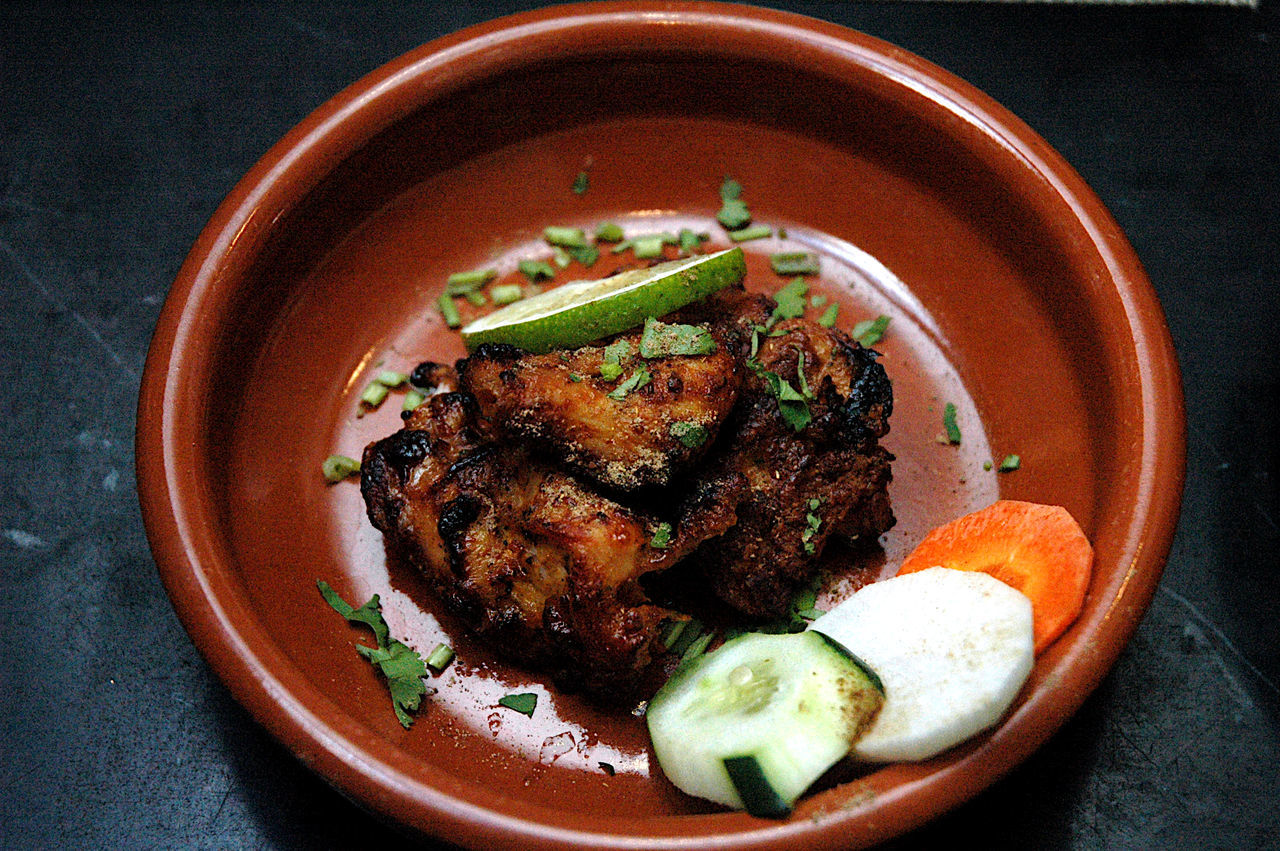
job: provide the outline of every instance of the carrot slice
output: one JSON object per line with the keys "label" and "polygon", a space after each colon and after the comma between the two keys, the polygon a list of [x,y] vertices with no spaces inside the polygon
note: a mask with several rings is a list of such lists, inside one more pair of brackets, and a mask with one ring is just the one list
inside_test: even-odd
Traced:
{"label": "carrot slice", "polygon": [[898,574],[906,574],[936,566],[987,573],[1024,593],[1032,602],[1035,651],[1037,656],[1079,616],[1092,570],[1093,550],[1079,525],[1065,508],[1019,501],[1003,500],[932,530],[903,563]]}

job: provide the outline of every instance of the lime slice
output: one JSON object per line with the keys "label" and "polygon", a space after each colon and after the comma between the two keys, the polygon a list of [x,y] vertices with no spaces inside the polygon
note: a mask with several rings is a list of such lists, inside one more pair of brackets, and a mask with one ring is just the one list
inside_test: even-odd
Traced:
{"label": "lime slice", "polygon": [[741,247],[710,254],[668,261],[647,268],[628,270],[603,279],[571,282],[506,307],[470,323],[460,331],[469,352],[483,343],[507,343],[537,354],[560,348],[572,348],[642,325],[647,317],[658,317],[741,281],[747,272]]}

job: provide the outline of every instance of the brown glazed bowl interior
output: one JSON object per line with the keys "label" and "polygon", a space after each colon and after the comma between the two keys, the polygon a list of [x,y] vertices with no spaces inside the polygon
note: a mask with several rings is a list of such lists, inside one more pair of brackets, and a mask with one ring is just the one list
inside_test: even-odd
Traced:
{"label": "brown glazed bowl interior", "polygon": [[[1183,405],[1171,343],[1149,283],[1115,223],[1067,164],[1027,127],[967,84],[899,49],[836,26],[773,11],[719,4],[604,4],[553,8],[485,24],[436,41],[382,68],[325,104],[269,152],[232,192],[200,237],[171,291],[150,352],[139,406],[138,481],[150,541],[172,601],[194,641],[237,698],[306,764],[372,812],[470,847],[832,848],[868,845],[909,829],[978,793],[1044,742],[1099,684],[1150,602],[1176,522],[1183,466]],[[930,527],[1001,497],[1065,505],[1081,523],[1097,552],[1084,615],[1043,656],[1008,718],[995,730],[926,763],[870,768],[841,765],[780,822],[722,811],[678,793],[651,765],[641,720],[557,691],[535,673],[508,666],[465,634],[408,568],[389,559],[351,481],[327,487],[318,466],[332,452],[350,454],[399,427],[399,398],[360,418],[356,400],[373,369],[460,357],[463,348],[433,307],[448,273],[490,264],[511,275],[516,259],[540,253],[543,226],[618,221],[634,231],[693,226],[728,244],[714,220],[723,178],[736,177],[756,219],[787,234],[746,245],[752,289],[776,290],[768,252],[796,246],[822,253],[824,268],[813,289],[840,305],[841,328],[884,312],[893,322],[879,349],[895,387],[893,500],[899,523],[856,568],[885,576]],[[443,639],[459,652],[410,731],[399,727],[379,678],[352,646],[369,638],[327,609],[315,588],[322,578],[357,605],[378,592],[393,631],[424,652]],[[959,447],[936,441],[944,404],[956,403],[964,439]],[[540,694],[533,718],[499,708],[497,697],[520,690]],[[983,464],[1016,452],[1022,469],[1002,475]],[[570,191],[579,171],[590,175],[586,193]],[[837,580],[824,603],[850,591]],[[590,275],[608,271],[609,252]]]}

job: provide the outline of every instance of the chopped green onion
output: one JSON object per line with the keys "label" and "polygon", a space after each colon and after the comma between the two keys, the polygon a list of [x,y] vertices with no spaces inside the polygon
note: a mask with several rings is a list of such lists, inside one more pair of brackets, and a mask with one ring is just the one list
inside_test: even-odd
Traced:
{"label": "chopped green onion", "polygon": [[817,275],[820,271],[818,255],[808,252],[784,252],[772,254],[770,258],[770,262],[773,269],[778,275],[786,276],[803,275]]}
{"label": "chopped green onion", "polygon": [[622,229],[619,225],[610,222],[606,222],[598,225],[595,232],[595,238],[599,241],[614,243],[622,241],[625,237]]}
{"label": "chopped green onion", "polygon": [[679,667],[683,667],[703,655],[707,647],[715,636],[715,632],[707,632],[692,642],[681,656]]}
{"label": "chopped green onion", "polygon": [[694,641],[698,639],[703,633],[703,624],[695,618],[682,622],[684,627],[676,633],[668,647],[674,655],[682,655]]}
{"label": "chopped green onion", "polygon": [[669,620],[664,623],[662,628],[661,639],[665,647],[670,649],[684,631],[686,627],[692,621],[682,620]]}
{"label": "chopped green onion", "polygon": [[486,296],[481,291],[472,291],[465,294],[465,299],[472,305],[478,307],[483,307],[487,302]]}
{"label": "chopped green onion", "polygon": [[670,546],[673,532],[671,524],[666,522],[660,522],[656,528],[649,542],[650,546],[656,549],[665,549]]}
{"label": "chopped green onion", "polygon": [[574,194],[581,195],[585,194],[589,188],[589,175],[587,171],[583,170],[578,173],[572,184],[572,190]]}
{"label": "chopped green onion", "polygon": [[485,284],[498,275],[496,269],[488,268],[454,273],[448,276],[447,281],[449,295],[461,295]]}
{"label": "chopped green onion", "polygon": [[551,265],[544,261],[522,260],[518,264],[518,269],[531,282],[535,282],[541,279],[550,279],[554,278],[555,272]]}
{"label": "chopped green onion", "polygon": [[769,226],[763,225],[755,225],[738,230],[730,231],[728,235],[731,241],[737,243],[764,238],[766,238],[772,235],[772,230]]}
{"label": "chopped green onion", "polygon": [[663,323],[651,317],[646,320],[640,342],[640,354],[642,358],[651,359],[675,356],[694,356],[711,354],[718,348],[715,340],[706,329],[691,325]]}
{"label": "chopped green onion", "polygon": [[1012,472],[1020,468],[1021,459],[1019,455],[1015,454],[1010,454],[1003,459],[998,467],[998,471],[1002,473]]}
{"label": "chopped green onion", "polygon": [[865,320],[856,324],[850,335],[864,347],[871,347],[881,340],[890,323],[890,316],[880,315],[873,320]]}
{"label": "chopped green onion", "polygon": [[498,700],[498,704],[502,706],[523,714],[527,716],[532,717],[536,708],[538,695],[535,693],[518,693],[504,696]]}
{"label": "chopped green onion", "polygon": [[618,254],[623,252],[632,248],[634,241],[633,239],[624,239],[616,243],[610,250],[612,254]]}
{"label": "chopped green onion", "polygon": [[457,328],[461,326],[461,317],[457,307],[454,303],[451,296],[447,292],[440,295],[438,302],[438,308],[448,328]]}
{"label": "chopped green onion", "polygon": [[389,387],[376,381],[372,381],[365,388],[360,397],[360,401],[364,404],[372,408],[376,408],[381,405],[386,398],[389,392]]}
{"label": "chopped green onion", "polygon": [[523,298],[523,293],[520,286],[516,284],[510,284],[491,287],[490,294],[495,304],[500,305],[510,304]]}
{"label": "chopped green onion", "polygon": [[839,303],[831,303],[819,318],[818,323],[824,327],[831,328],[836,324],[839,308]]}
{"label": "chopped green onion", "polygon": [[584,247],[590,244],[582,229],[578,228],[558,226],[549,226],[544,228],[543,235],[544,240],[553,246],[576,247]]}
{"label": "chopped green onion", "polygon": [[947,442],[953,445],[959,445],[961,442],[961,432],[956,421],[957,409],[953,403],[949,402],[944,406],[943,423],[946,434]]}
{"label": "chopped green onion", "polygon": [[817,308],[826,305],[827,301],[827,297],[822,295],[814,295],[810,296],[809,303],[811,307]]}
{"label": "chopped green onion", "polygon": [[334,454],[328,457],[322,462],[322,472],[326,481],[330,483],[336,483],[360,471],[360,462],[347,456]]}
{"label": "chopped green onion", "polygon": [[411,412],[417,409],[426,399],[425,395],[414,389],[410,389],[405,395],[402,406],[402,411]]}
{"label": "chopped green onion", "polygon": [[632,246],[637,259],[650,259],[662,256],[664,241],[660,235],[646,235],[632,240]]}
{"label": "chopped green onion", "polygon": [[390,370],[382,370],[375,376],[374,381],[389,388],[399,387],[407,382],[409,378],[407,374]]}
{"label": "chopped green onion", "polygon": [[556,266],[562,269],[567,267],[572,262],[572,258],[566,250],[559,246],[553,246],[553,261]]}
{"label": "chopped green onion", "polygon": [[455,659],[455,654],[452,648],[447,645],[439,642],[426,659],[426,665],[438,673],[444,670]]}
{"label": "chopped green onion", "polygon": [[697,448],[704,444],[709,436],[709,431],[703,426],[693,421],[680,421],[672,424],[668,433],[686,447],[691,448]]}

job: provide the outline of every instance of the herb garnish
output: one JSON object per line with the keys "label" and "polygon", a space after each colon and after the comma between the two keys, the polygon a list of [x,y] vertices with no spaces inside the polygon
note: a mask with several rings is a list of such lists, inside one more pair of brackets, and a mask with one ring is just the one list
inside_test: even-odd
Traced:
{"label": "herb garnish", "polygon": [[586,246],[570,246],[563,249],[568,255],[585,267],[591,267],[598,259],[600,255],[599,249],[591,244]]}
{"label": "herb garnish", "polygon": [[687,228],[682,228],[678,234],[678,244],[681,251],[686,253],[691,252],[698,248],[702,242],[709,239],[709,235],[704,233],[699,233]]}
{"label": "herb garnish", "polygon": [[740,183],[730,178],[726,178],[722,184],[720,191],[722,206],[715,218],[727,229],[732,231],[745,226],[751,222],[751,215],[745,202],[741,200],[742,187]]}
{"label": "herb garnish", "polygon": [[642,358],[651,359],[675,356],[693,356],[710,354],[716,351],[717,345],[714,339],[707,330],[698,326],[679,324],[666,324],[651,317],[646,320],[640,342],[640,354]]}
{"label": "herb garnish", "polygon": [[502,706],[523,714],[527,716],[532,717],[536,708],[538,695],[535,693],[519,693],[517,694],[505,695],[498,700],[498,704]]}
{"label": "herb garnish", "polygon": [[881,340],[890,323],[890,316],[880,315],[873,320],[865,320],[856,324],[852,331],[851,336],[863,346],[869,348]]}
{"label": "herb garnish", "polygon": [[737,230],[733,230],[729,231],[728,235],[731,241],[738,243],[753,240],[767,238],[772,235],[772,229],[766,225],[753,225]]}
{"label": "herb garnish", "polygon": [[1001,462],[998,468],[998,472],[1005,473],[1014,471],[1020,468],[1020,464],[1021,460],[1019,455],[1015,454],[1009,454]]}
{"label": "herb garnish", "polygon": [[631,391],[639,390],[651,381],[651,375],[645,367],[641,366],[634,371],[630,377],[608,394],[609,398],[620,401]]}
{"label": "herb garnish", "polygon": [[953,403],[949,402],[944,406],[943,425],[945,430],[947,443],[958,446],[961,442],[961,432],[956,421],[957,413],[957,408]]}
{"label": "herb garnish", "polygon": [[543,231],[543,237],[546,242],[554,246],[571,247],[588,247],[590,243],[582,229],[564,226],[546,226]]}
{"label": "herb garnish", "polygon": [[347,456],[334,454],[328,457],[322,462],[322,472],[327,482],[336,483],[354,474],[359,473],[361,465],[359,461]]}
{"label": "herb garnish", "polygon": [[579,172],[572,183],[572,190],[574,194],[581,195],[585,194],[589,188],[589,176],[588,172],[584,170]]}
{"label": "herb garnish", "polygon": [[595,237],[598,241],[614,243],[621,242],[624,238],[624,234],[622,228],[615,223],[607,222],[598,225],[595,232]]}
{"label": "herb garnish", "polygon": [[803,278],[797,277],[780,289],[774,295],[774,299],[777,305],[769,320],[769,328],[781,320],[802,317],[805,311],[805,298],[808,293],[808,284]]}
{"label": "herb garnish", "polygon": [[816,254],[808,252],[784,252],[771,254],[770,263],[776,274],[783,276],[808,275],[818,275],[820,270],[819,259]]}
{"label": "herb garnish", "polygon": [[669,433],[687,448],[697,448],[707,441],[709,433],[704,426],[692,421],[681,421],[673,423],[670,427]]}
{"label": "herb garnish", "polygon": [[811,498],[808,502],[809,510],[806,514],[806,527],[801,535],[804,551],[810,555],[815,553],[815,545],[812,539],[820,529],[822,520],[813,513],[819,509],[822,503],[821,498]]}
{"label": "herb garnish", "polygon": [[532,283],[542,279],[550,279],[554,278],[555,272],[551,265],[544,261],[522,260],[518,264],[518,269]]}
{"label": "herb garnish", "polygon": [[349,605],[323,580],[317,582],[317,587],[328,604],[350,623],[366,625],[373,632],[378,646],[373,648],[358,643],[354,646],[360,655],[378,668],[386,679],[397,718],[405,730],[411,727],[414,718],[407,713],[418,709],[422,698],[428,691],[423,679],[427,674],[426,665],[416,651],[390,636],[389,628],[382,615],[378,594],[374,594],[364,605],[357,609]]}
{"label": "herb garnish", "polygon": [[618,339],[604,348],[602,356],[602,362],[599,372],[602,378],[608,381],[614,381],[621,375],[624,365],[632,360],[633,354],[630,343],[623,339]]}
{"label": "herb garnish", "polygon": [[838,315],[839,303],[831,303],[817,321],[822,326],[828,328],[832,328],[836,323]]}
{"label": "herb garnish", "polygon": [[441,294],[438,300],[438,308],[447,326],[452,329],[460,327],[462,323],[460,314],[449,293],[446,292]]}
{"label": "herb garnish", "polygon": [[438,673],[441,672],[451,664],[455,657],[455,653],[452,648],[447,645],[442,643],[438,643],[428,656],[425,663],[429,668]]}
{"label": "herb garnish", "polygon": [[669,547],[672,539],[673,529],[670,523],[664,521],[657,525],[650,539],[649,544],[652,548],[659,549],[665,549]]}
{"label": "herb garnish", "polygon": [[519,285],[515,284],[494,286],[491,290],[490,294],[493,300],[496,305],[506,305],[522,299],[523,293]]}

